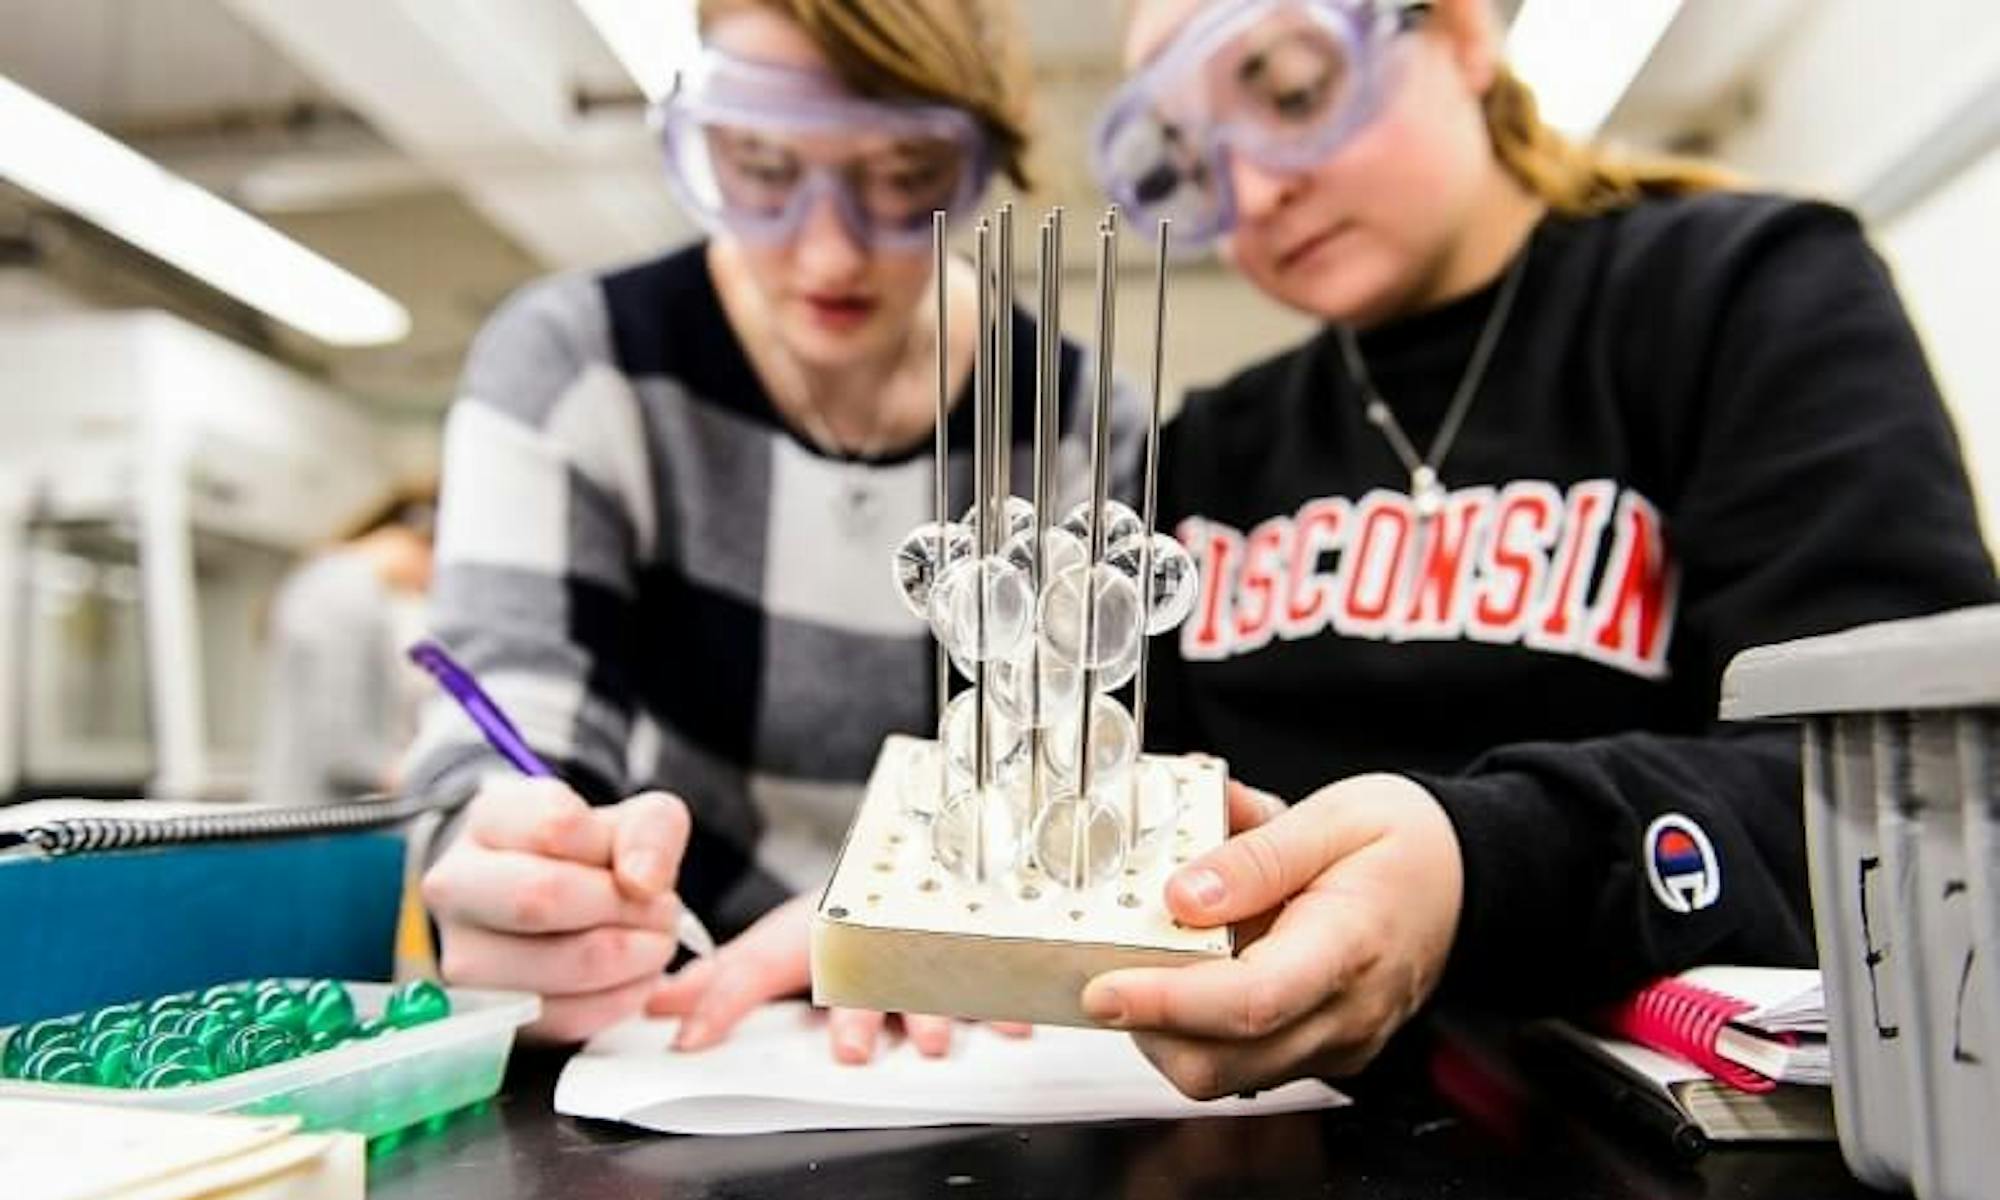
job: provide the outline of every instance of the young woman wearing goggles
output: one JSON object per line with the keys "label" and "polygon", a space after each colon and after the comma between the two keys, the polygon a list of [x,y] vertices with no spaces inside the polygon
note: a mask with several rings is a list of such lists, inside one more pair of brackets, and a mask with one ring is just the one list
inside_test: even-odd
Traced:
{"label": "young woman wearing goggles", "polygon": [[1724,727],[1715,720],[1722,668],[1745,647],[1995,599],[1997,588],[1949,421],[1890,281],[1851,215],[1830,206],[1727,190],[1711,170],[1615,161],[1552,133],[1503,63],[1488,0],[1380,6],[1355,0],[1143,0],[1128,43],[1139,65],[1099,130],[1098,169],[1137,219],[1170,214],[1268,294],[1327,323],[1305,343],[1190,399],[1166,438],[1161,510],[1198,558],[1206,588],[1177,648],[1159,664],[1155,729],[1166,748],[1220,753],[1242,781],[1230,794],[1236,837],[1171,881],[1167,898],[1182,922],[1237,926],[1238,957],[1222,964],[1101,976],[1083,997],[1093,1016],[1136,1033],[1150,1058],[1188,1094],[1220,1096],[1302,1075],[1358,1072],[1432,999],[1515,1012],[1583,1011],[1696,962],[1808,963],[1812,957],[1796,729]]}
{"label": "young woman wearing goggles", "polygon": [[[903,532],[930,516],[937,333],[932,303],[931,213],[968,213],[997,170],[1023,182],[1023,88],[1011,26],[998,0],[701,0],[704,53],[656,114],[673,190],[710,235],[704,243],[628,269],[544,281],[511,300],[477,340],[447,432],[434,624],[564,781],[504,780],[474,732],[442,704],[431,712],[408,773],[414,790],[481,789],[424,886],[441,931],[443,973],[459,983],[532,989],[545,998],[539,1035],[573,1041],[639,1011],[682,1016],[678,1045],[695,1050],[719,1040],[750,1007],[806,985],[808,906],[789,897],[818,890],[885,734],[933,729],[930,637],[900,604],[883,564]],[[1061,356],[1068,492],[1080,494],[1090,365],[1073,346]],[[957,390],[966,382],[977,337],[972,272],[955,264],[949,277],[948,368]],[[678,906],[685,901],[734,941],[665,981]],[[871,1056],[882,1016],[842,1011],[830,1023],[836,1056],[858,1063]],[[971,410],[962,404],[950,430],[953,493],[969,504]],[[1121,400],[1115,453],[1126,475],[1136,466],[1138,411]],[[943,1053],[950,1023],[910,1016],[906,1026],[920,1050]],[[1032,361],[1034,327],[1016,312],[1010,330],[1015,361]],[[1035,379],[1014,373],[1023,435]]]}

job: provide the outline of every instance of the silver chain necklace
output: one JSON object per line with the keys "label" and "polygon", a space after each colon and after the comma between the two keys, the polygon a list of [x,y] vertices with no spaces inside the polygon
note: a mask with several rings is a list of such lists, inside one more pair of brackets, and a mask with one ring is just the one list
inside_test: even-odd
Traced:
{"label": "silver chain necklace", "polygon": [[874,460],[883,448],[883,433],[886,427],[886,404],[878,406],[865,441],[850,448],[837,437],[823,414],[809,398],[797,410],[806,422],[812,439],[834,462],[840,470],[841,481],[835,505],[835,519],[851,536],[863,536],[875,528],[881,515]]}
{"label": "silver chain necklace", "polygon": [[1419,520],[1428,520],[1443,511],[1448,491],[1438,472],[1474,400],[1507,319],[1526,268],[1529,247],[1523,247],[1511,266],[1428,453],[1421,457],[1371,379],[1352,327],[1341,325],[1336,330],[1349,375],[1363,396],[1365,418],[1381,432],[1410,475],[1410,494]]}

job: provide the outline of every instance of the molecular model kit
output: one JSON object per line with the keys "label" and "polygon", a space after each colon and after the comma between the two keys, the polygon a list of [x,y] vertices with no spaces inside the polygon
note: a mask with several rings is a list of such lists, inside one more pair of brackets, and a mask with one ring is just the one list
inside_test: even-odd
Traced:
{"label": "molecular model kit", "polygon": [[1114,208],[1097,225],[1097,335],[1087,498],[1065,509],[1056,494],[1062,211],[1052,211],[1041,224],[1030,497],[1012,495],[1013,210],[1005,205],[975,228],[978,339],[973,372],[973,505],[954,517],[947,494],[946,248],[942,215],[933,223],[938,337],[936,514],[896,548],[893,566],[901,598],[935,635],[939,724],[934,741],[893,735],[885,743],[813,921],[811,957],[815,1004],[1086,1026],[1079,993],[1093,975],[1123,967],[1180,965],[1232,954],[1230,930],[1181,927],[1164,907],[1164,882],[1176,868],[1225,839],[1224,766],[1218,759],[1143,755],[1147,640],[1186,620],[1198,591],[1195,563],[1175,539],[1155,531],[1161,380],[1165,334],[1167,225],[1157,232],[1151,396],[1140,513],[1108,496],[1118,223]]}

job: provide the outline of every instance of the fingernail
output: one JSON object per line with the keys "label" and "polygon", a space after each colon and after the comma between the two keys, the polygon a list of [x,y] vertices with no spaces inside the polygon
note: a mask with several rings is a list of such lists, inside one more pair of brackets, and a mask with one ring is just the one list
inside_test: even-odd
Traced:
{"label": "fingernail", "polygon": [[624,863],[626,875],[649,891],[658,891],[664,884],[665,860],[655,852],[641,850],[628,853]]}
{"label": "fingernail", "polygon": [[844,1034],[837,1041],[838,1048],[845,1061],[858,1062],[866,1061],[868,1054],[868,1048],[863,1038],[852,1034]]}
{"label": "fingernail", "polygon": [[1087,991],[1083,999],[1085,1011],[1091,1018],[1103,1024],[1117,1026],[1124,1024],[1126,1013],[1123,997],[1113,988],[1103,987]]}
{"label": "fingernail", "polygon": [[689,1049],[704,1043],[708,1034],[708,1026],[703,1022],[691,1019],[682,1023],[674,1044],[677,1049]]}
{"label": "fingernail", "polygon": [[1196,902],[1204,908],[1213,908],[1222,904],[1226,896],[1226,888],[1220,875],[1211,869],[1199,868],[1185,873],[1182,877],[1183,886]]}

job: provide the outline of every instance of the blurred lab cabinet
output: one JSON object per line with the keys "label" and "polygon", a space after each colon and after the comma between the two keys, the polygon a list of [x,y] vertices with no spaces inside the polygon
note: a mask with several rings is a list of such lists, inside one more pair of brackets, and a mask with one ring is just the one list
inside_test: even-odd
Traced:
{"label": "blurred lab cabinet", "polygon": [[277,586],[298,557],[383,493],[391,474],[378,433],[365,415],[320,384],[263,356],[161,312],[59,314],[0,323],[0,801],[50,795],[239,797],[246,789],[258,733],[266,623]]}

